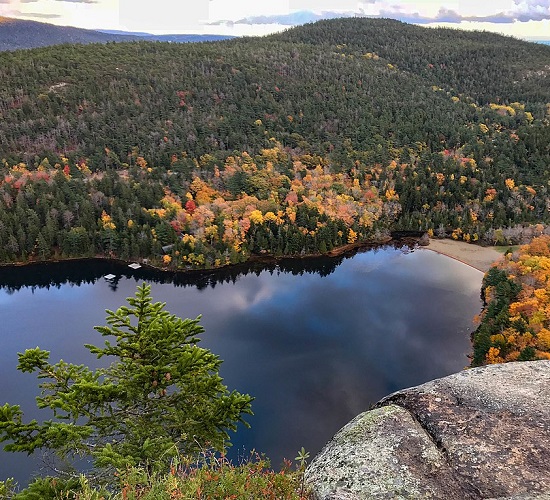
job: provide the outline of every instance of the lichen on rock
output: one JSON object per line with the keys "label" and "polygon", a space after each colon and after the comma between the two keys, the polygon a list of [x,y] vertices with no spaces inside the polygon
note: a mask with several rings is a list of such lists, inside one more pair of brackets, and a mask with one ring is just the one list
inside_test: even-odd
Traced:
{"label": "lichen on rock", "polygon": [[361,414],[341,429],[312,462],[306,472],[306,478],[312,489],[316,500],[380,499],[386,498],[405,499],[433,498],[451,500],[491,498],[497,499],[550,499],[550,360],[490,366],[469,370],[392,394],[378,403],[374,409]]}

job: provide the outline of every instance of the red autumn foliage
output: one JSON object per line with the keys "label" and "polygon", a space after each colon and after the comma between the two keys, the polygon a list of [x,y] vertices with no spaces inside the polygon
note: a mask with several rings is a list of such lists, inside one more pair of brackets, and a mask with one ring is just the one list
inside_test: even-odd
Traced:
{"label": "red autumn foliage", "polygon": [[192,215],[196,209],[196,203],[192,200],[188,200],[185,205],[185,208],[190,215]]}

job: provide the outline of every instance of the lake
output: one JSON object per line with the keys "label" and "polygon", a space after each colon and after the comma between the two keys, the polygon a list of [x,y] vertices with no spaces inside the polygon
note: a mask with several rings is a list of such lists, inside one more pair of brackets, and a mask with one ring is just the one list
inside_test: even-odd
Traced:
{"label": "lake", "polygon": [[[282,261],[278,263],[249,265],[211,273],[171,274],[138,270],[107,261],[75,262],[0,269],[0,310],[3,318],[0,333],[0,403],[20,404],[28,417],[50,418],[33,408],[38,385],[34,375],[17,373],[17,353],[36,346],[51,351],[51,361],[61,359],[75,363],[98,364],[83,347],[83,343],[103,344],[103,339],[92,327],[105,324],[105,309],[119,308],[143,280],[152,283],[153,300],[167,302],[167,311],[182,317],[203,316],[201,322],[205,329],[201,345],[209,348],[223,359],[221,374],[229,388],[254,395],[251,429],[240,428],[233,438],[232,458],[244,457],[251,448],[266,454],[277,467],[284,457],[292,459],[303,445],[313,457],[340,427],[388,393],[461,370],[467,365],[473,316],[481,310],[480,291],[482,273],[454,260],[425,249],[394,248],[390,246],[345,257]],[[15,477],[24,485],[33,471],[45,467],[41,456],[30,460],[24,455],[1,453],[0,458],[0,479]],[[111,284],[102,277],[110,272],[118,277]]]}

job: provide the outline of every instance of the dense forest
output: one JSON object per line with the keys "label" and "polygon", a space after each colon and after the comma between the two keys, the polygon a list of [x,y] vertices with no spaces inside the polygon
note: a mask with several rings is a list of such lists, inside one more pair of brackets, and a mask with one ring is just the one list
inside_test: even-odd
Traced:
{"label": "dense forest", "polygon": [[104,45],[66,45],[0,54],[0,169],[0,263],[103,255],[128,260],[143,260],[172,269],[212,268],[248,260],[251,255],[320,255],[339,247],[386,238],[391,230],[417,230],[468,241],[515,243],[521,239],[524,227],[549,220],[550,110],[550,47],[493,34],[442,29],[429,29],[381,19],[344,19],[317,22],[267,37],[182,45],[147,42],[111,43]]}
{"label": "dense forest", "polygon": [[550,236],[543,235],[532,240],[532,242],[506,254],[506,258],[490,269],[484,278],[482,292],[485,303],[485,307],[480,319],[480,324],[473,336],[474,348],[473,365],[492,364],[513,361],[524,361],[540,359],[550,359],[550,295],[548,287],[548,280],[550,276]]}

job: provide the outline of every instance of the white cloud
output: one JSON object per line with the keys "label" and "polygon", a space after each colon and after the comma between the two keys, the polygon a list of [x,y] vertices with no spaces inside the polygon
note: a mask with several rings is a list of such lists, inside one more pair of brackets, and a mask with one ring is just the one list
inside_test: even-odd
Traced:
{"label": "white cloud", "polygon": [[419,24],[441,25],[494,30],[511,34],[529,36],[550,36],[550,0],[359,0],[157,0],[153,2],[142,0],[0,0],[0,15],[33,19],[53,19],[56,23],[89,28],[120,29],[161,33],[176,32],[200,33],[213,32],[238,35],[247,34],[264,34],[290,26],[320,19],[347,16],[389,17]]}
{"label": "white cloud", "polygon": [[209,16],[209,0],[193,0],[185,3],[180,0],[155,0],[153,3],[148,0],[119,0],[119,19],[120,23],[125,29],[139,31],[146,27],[146,31],[179,31],[194,28],[208,20]]}
{"label": "white cloud", "polygon": [[266,14],[258,16],[249,16],[236,20],[235,24],[263,25],[278,24],[287,26],[300,24],[317,20],[345,16],[386,17],[394,18],[407,22],[421,24],[446,23],[450,24],[477,23],[509,24],[518,22],[539,21],[550,19],[550,0],[516,0],[510,1],[495,0],[481,4],[476,0],[437,2],[420,2],[416,0],[403,0],[396,4],[394,0],[367,0],[357,4],[353,2],[339,2],[338,6],[324,10],[319,10],[319,5],[330,7],[331,1],[327,0],[323,2],[304,0],[295,0],[292,4],[301,6],[312,5],[316,7],[308,10],[293,11],[280,14]]}
{"label": "white cloud", "polygon": [[235,24],[264,25],[273,25],[294,26],[317,21],[323,19],[332,19],[342,17],[349,17],[355,14],[346,12],[323,11],[318,13],[310,11],[298,11],[287,14],[279,15],[260,16],[248,17],[235,21]]}
{"label": "white cloud", "polygon": [[[98,0],[53,0],[58,2],[77,3],[82,3],[93,4],[98,3]],[[34,1],[36,0],[25,0],[27,1]]]}
{"label": "white cloud", "polygon": [[340,0],[336,2],[333,0],[290,0],[289,5],[291,11],[305,11],[307,10],[315,12],[330,11],[335,11],[344,12],[348,11],[355,12],[358,10],[358,2],[354,0]]}

